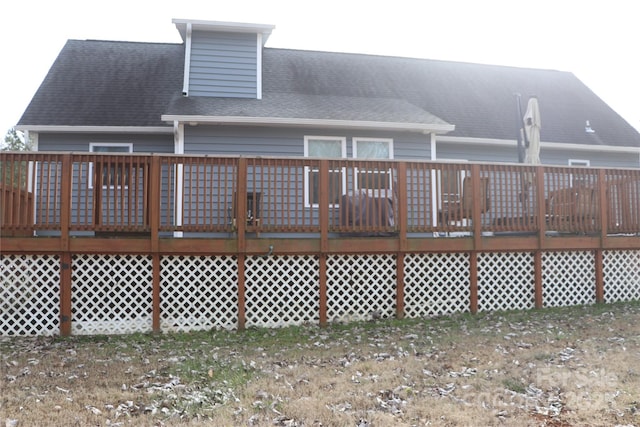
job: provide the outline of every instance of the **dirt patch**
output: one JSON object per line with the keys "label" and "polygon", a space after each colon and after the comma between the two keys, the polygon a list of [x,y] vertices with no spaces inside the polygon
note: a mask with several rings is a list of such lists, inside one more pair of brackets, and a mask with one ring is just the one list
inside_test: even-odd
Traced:
{"label": "dirt patch", "polygon": [[242,332],[214,331],[182,334],[44,338],[0,338],[0,424],[23,426],[118,426],[122,425],[163,426],[187,424],[269,426],[466,426],[470,425],[529,426],[640,426],[640,304],[634,303],[502,313],[461,314],[443,318],[414,320],[381,320],[329,327],[303,326],[275,330],[253,329]]}

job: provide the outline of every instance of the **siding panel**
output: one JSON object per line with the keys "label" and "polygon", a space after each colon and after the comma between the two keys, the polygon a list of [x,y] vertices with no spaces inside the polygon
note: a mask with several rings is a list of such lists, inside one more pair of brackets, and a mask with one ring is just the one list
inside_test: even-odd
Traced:
{"label": "siding panel", "polygon": [[189,92],[191,96],[257,98],[257,55],[256,50],[257,36],[253,34],[210,32],[201,32],[197,31],[193,33],[189,80]]}

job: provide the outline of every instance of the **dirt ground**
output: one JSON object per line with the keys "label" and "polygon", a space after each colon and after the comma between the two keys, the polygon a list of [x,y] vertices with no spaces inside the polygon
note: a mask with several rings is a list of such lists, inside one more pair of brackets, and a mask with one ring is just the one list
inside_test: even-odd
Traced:
{"label": "dirt ground", "polygon": [[465,314],[422,320],[380,320],[350,324],[334,324],[327,327],[303,326],[274,330],[214,331],[180,334],[46,338],[0,338],[0,425],[13,426],[164,426],[183,425],[246,426],[640,426],[640,302],[622,304],[548,309],[524,312]]}

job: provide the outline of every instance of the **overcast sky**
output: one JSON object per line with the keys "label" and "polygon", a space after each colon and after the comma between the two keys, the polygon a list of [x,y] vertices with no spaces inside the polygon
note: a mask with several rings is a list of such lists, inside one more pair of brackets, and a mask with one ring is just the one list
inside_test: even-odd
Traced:
{"label": "overcast sky", "polygon": [[571,71],[632,125],[640,131],[640,28],[637,2],[632,0],[543,0],[529,1],[507,0],[449,0],[445,1],[369,0],[207,0],[103,1],[81,0],[7,0],[0,5],[0,53],[2,58],[0,124],[2,135],[17,122],[67,39],[91,39],[166,42],[182,42],[171,18],[274,24],[276,28],[267,42],[268,47],[366,53]]}

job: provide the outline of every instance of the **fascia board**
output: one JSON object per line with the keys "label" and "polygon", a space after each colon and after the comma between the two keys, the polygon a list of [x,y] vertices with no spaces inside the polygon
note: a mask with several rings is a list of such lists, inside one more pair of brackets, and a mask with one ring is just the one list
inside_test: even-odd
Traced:
{"label": "fascia board", "polygon": [[456,126],[449,124],[433,124],[411,123],[367,121],[292,118],[272,117],[217,116],[194,116],[172,115],[162,115],[161,120],[169,122],[177,121],[190,124],[242,125],[282,126],[293,127],[345,128],[351,128],[385,130],[396,130],[427,133],[436,133],[441,134],[453,131]]}
{"label": "fascia board", "polygon": [[[626,153],[640,153],[640,147],[618,146],[593,145],[585,144],[577,144],[553,142],[541,142],[541,148],[555,150],[599,151]],[[512,140],[466,137],[444,136],[437,136],[437,143],[454,144],[468,144],[492,146],[514,147],[517,143],[516,139]]]}
{"label": "fascia board", "polygon": [[146,127],[140,126],[68,126],[46,125],[20,125],[15,128],[20,131],[59,133],[128,133],[151,134],[173,134],[173,127],[169,126]]}

